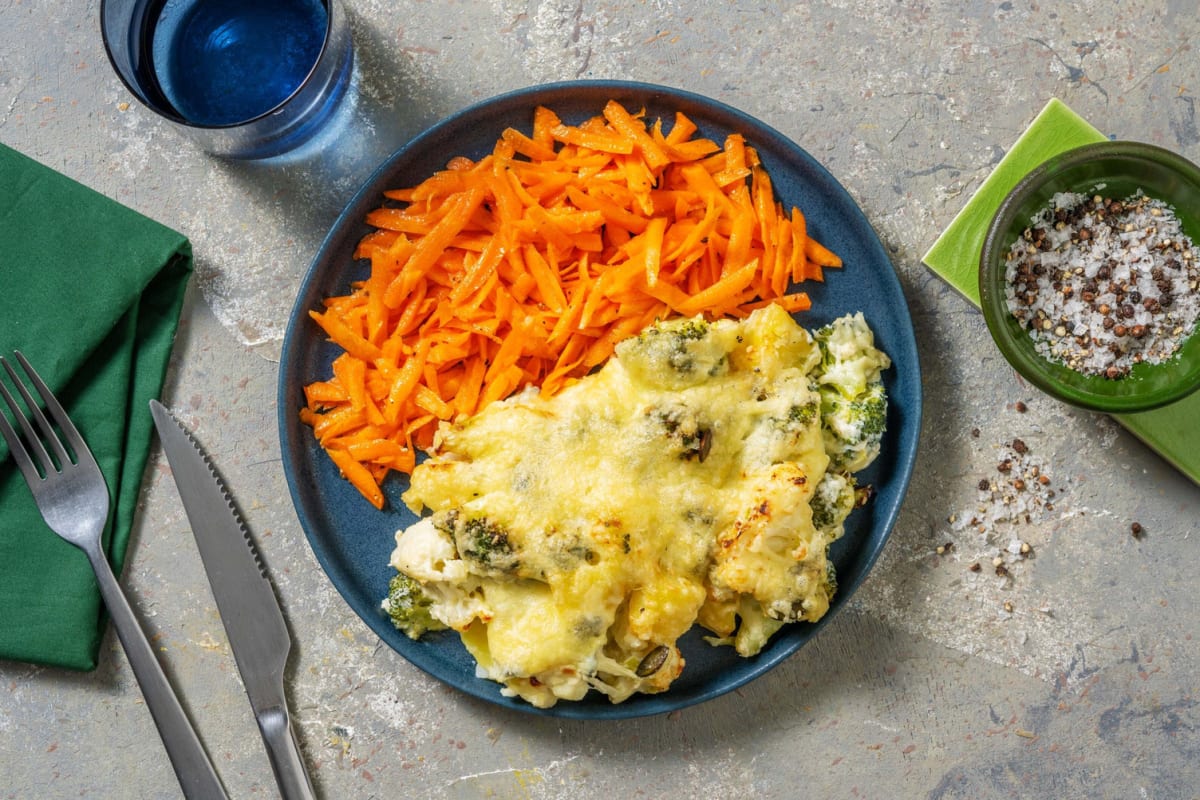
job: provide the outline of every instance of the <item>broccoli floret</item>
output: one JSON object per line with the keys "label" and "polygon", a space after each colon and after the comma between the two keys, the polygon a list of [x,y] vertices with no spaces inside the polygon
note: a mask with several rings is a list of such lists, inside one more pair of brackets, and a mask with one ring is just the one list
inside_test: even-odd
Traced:
{"label": "broccoli floret", "polygon": [[669,326],[664,325],[650,328],[639,336],[645,344],[656,349],[671,368],[685,374],[693,372],[697,367],[695,355],[692,351],[690,343],[704,339],[709,329],[708,323],[698,318],[685,320]]}
{"label": "broccoli floret", "polygon": [[846,398],[850,399],[862,394],[873,383],[878,382],[881,371],[888,368],[891,363],[889,357],[874,346],[874,336],[862,313],[842,317],[819,329],[814,335],[821,354],[821,361],[813,376],[822,387],[836,389]]}
{"label": "broccoli floret", "polygon": [[788,415],[788,421],[793,424],[802,426],[808,424],[816,417],[818,410],[817,403],[811,403],[793,405],[789,410]]}
{"label": "broccoli floret", "polygon": [[683,340],[696,340],[704,338],[709,332],[709,324],[701,318],[692,318],[684,321],[680,324],[674,326],[673,331],[676,336]]}
{"label": "broccoli floret", "polygon": [[857,398],[851,402],[851,415],[858,420],[858,424],[864,436],[879,437],[884,433],[886,426],[887,404],[885,391],[882,384],[873,384],[864,396]]}
{"label": "broccoli floret", "polygon": [[831,469],[847,472],[855,472],[867,466],[877,456],[886,425],[887,399],[880,373],[891,365],[890,358],[874,346],[874,336],[861,313],[842,317],[817,331],[814,335],[821,353],[821,363],[812,375],[812,386],[820,392],[822,424],[827,452],[831,460]]}
{"label": "broccoli floret", "polygon": [[678,450],[679,459],[704,461],[710,453],[713,442],[713,432],[711,427],[703,424],[694,410],[682,404],[675,404],[651,408],[646,412],[660,427],[673,448]]}
{"label": "broccoli floret", "polygon": [[856,505],[856,486],[853,478],[849,475],[826,471],[818,485],[810,502],[813,526],[832,540],[840,537],[843,532],[843,523]]}
{"label": "broccoli floret", "polygon": [[795,403],[789,407],[786,417],[774,419],[776,426],[781,430],[794,433],[806,430],[818,418],[820,410],[819,403],[815,401],[803,403]]}
{"label": "broccoli floret", "polygon": [[868,435],[879,435],[885,431],[888,406],[886,391],[882,382],[870,385],[866,395],[856,398],[855,405],[861,415],[862,423]]}
{"label": "broccoli floret", "polygon": [[868,385],[865,391],[849,400],[834,388],[822,387],[821,415],[825,438],[826,450],[830,457],[832,469],[854,472],[866,467],[878,454],[882,438],[886,428],[887,402],[886,390],[881,382],[875,382]]}
{"label": "broccoli floret", "polygon": [[502,526],[485,518],[478,517],[455,520],[454,533],[457,547],[461,556],[491,570],[504,573],[511,573],[520,565],[507,530]]}
{"label": "broccoli floret", "polygon": [[419,583],[414,579],[404,573],[398,573],[390,580],[388,594],[381,605],[395,627],[414,640],[429,631],[445,629],[445,625],[433,617],[431,613],[432,600],[427,596]]}
{"label": "broccoli floret", "polygon": [[826,591],[829,598],[833,598],[836,594],[838,587],[838,582],[836,568],[832,560],[826,562]]}
{"label": "broccoli floret", "polygon": [[631,374],[650,385],[671,389],[682,389],[723,373],[729,369],[729,354],[736,343],[736,326],[708,322],[698,317],[693,319],[680,319],[657,323],[636,336],[620,342],[616,348],[618,359]]}

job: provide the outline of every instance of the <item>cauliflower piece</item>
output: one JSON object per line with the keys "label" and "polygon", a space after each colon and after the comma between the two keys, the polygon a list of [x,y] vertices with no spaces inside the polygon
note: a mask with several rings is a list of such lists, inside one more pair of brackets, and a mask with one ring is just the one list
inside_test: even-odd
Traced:
{"label": "cauliflower piece", "polygon": [[[393,568],[419,584],[429,602],[428,613],[431,617],[446,626],[461,632],[476,619],[490,619],[491,612],[478,590],[478,582],[472,578],[467,563],[461,559],[450,535],[434,524],[434,518],[427,516],[408,528],[398,531],[390,563]],[[385,610],[396,619],[390,608],[391,600],[385,598]],[[410,629],[400,628],[411,636]]]}
{"label": "cauliflower piece", "polygon": [[828,570],[825,544],[813,526],[809,503],[816,486],[795,462],[774,465],[766,473],[749,477],[750,489],[744,511],[730,526],[718,534],[716,552],[709,573],[709,582],[716,599],[727,599],[738,593],[757,599],[767,617],[781,621],[818,620],[828,609],[831,594],[828,590]]}

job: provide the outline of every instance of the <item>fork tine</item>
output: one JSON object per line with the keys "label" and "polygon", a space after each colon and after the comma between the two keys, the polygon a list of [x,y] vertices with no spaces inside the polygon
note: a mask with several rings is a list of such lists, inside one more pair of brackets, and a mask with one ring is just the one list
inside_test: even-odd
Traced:
{"label": "fork tine", "polygon": [[[65,469],[69,463],[78,463],[78,459],[65,449],[60,438],[25,384],[9,363],[4,362],[4,366],[25,403],[25,407],[43,433],[39,438],[29,421],[22,419],[22,425],[29,440],[36,444],[42,458],[42,464],[48,473]],[[70,419],[41,377],[20,352],[14,349],[13,353],[33,384],[50,414],[71,443],[72,449],[78,451],[78,447],[73,441],[82,442]],[[46,450],[47,443],[54,454],[53,460]]]}
{"label": "fork tine", "polygon": [[[76,427],[61,404],[36,371],[20,351],[14,351],[14,355],[23,368],[41,397],[46,408],[64,436],[71,452],[65,450],[60,439],[55,433],[36,403],[31,404],[39,423],[63,464],[68,460],[78,465],[93,459],[90,451]],[[25,394],[26,400],[30,400],[29,394]],[[25,392],[23,384],[20,389]]]}
{"label": "fork tine", "polygon": [[[41,410],[24,384],[21,378],[6,359],[0,356],[0,361],[25,403],[29,416],[23,413],[11,393],[5,391],[5,399],[24,432],[28,452],[46,475],[59,470],[46,449],[44,439],[49,442],[61,465],[64,454],[61,445]],[[28,417],[33,417],[45,437],[39,437]]]}
{"label": "fork tine", "polygon": [[[18,435],[2,413],[0,413],[0,432],[7,444],[14,460],[17,464],[26,482],[33,486],[38,485],[42,479],[34,464],[31,456]],[[0,394],[3,398],[30,441],[37,442],[36,437],[31,436],[31,430],[27,421],[13,397],[1,381],[0,384]],[[0,356],[0,362],[8,369],[7,363]]]}
{"label": "fork tine", "polygon": [[[0,383],[0,392],[21,429],[24,434],[24,442],[6,421],[5,439],[25,478],[33,486],[42,481],[44,475],[48,475],[54,471],[54,462],[50,461],[50,456],[34,428],[17,401],[6,388],[4,383]],[[35,408],[29,396],[10,364],[0,355],[0,362],[25,400],[27,408]]]}

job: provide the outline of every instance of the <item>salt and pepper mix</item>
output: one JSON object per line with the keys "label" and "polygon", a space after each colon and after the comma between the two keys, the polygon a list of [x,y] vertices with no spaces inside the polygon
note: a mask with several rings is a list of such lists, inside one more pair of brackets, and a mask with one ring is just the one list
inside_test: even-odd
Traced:
{"label": "salt and pepper mix", "polygon": [[1200,251],[1182,229],[1179,218],[1167,204],[1138,192],[1124,199],[1067,192],[1054,195],[1009,250],[1006,268],[1006,297],[1008,310],[1030,334],[1039,355],[1082,373],[1120,380],[1140,362],[1159,363],[1170,359],[1194,330],[1200,313]]}

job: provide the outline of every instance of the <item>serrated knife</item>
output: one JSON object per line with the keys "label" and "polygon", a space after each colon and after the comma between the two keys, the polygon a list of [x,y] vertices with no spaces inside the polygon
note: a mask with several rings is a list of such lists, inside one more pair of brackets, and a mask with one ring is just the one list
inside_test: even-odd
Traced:
{"label": "serrated knife", "polygon": [[218,473],[193,437],[158,401],[149,401],[154,423],[186,512],[235,660],[264,742],[282,797],[286,800],[310,800],[315,795],[290,720],[283,684],[283,674],[291,643],[283,614],[257,549]]}

